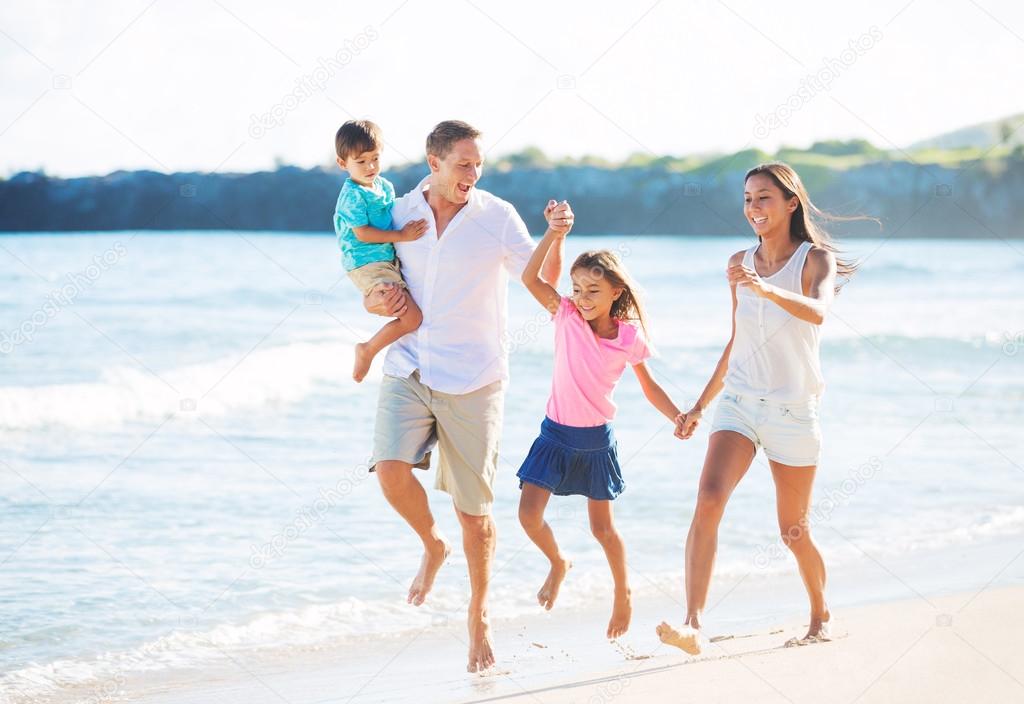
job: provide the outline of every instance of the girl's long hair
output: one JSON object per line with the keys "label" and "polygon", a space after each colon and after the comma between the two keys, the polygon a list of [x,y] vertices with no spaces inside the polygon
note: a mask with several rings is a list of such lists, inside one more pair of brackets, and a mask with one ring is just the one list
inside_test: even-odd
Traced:
{"label": "girl's long hair", "polygon": [[767,162],[759,165],[749,170],[744,177],[744,184],[752,176],[762,174],[767,175],[782,191],[786,199],[794,197],[798,198],[798,205],[792,216],[790,227],[790,235],[793,239],[809,242],[836,255],[837,274],[842,277],[848,279],[856,272],[859,263],[837,256],[841,253],[830,234],[823,228],[820,222],[837,222],[863,220],[880,221],[867,216],[838,216],[820,210],[813,204],[805,187],[796,171],[784,162]]}
{"label": "girl's long hair", "polygon": [[578,269],[585,269],[596,278],[605,278],[615,288],[623,289],[622,294],[613,302],[610,314],[613,319],[624,321],[634,321],[639,324],[646,338],[650,339],[645,309],[639,294],[639,288],[628,272],[621,260],[615,253],[608,250],[592,250],[580,254],[573,263],[570,273]]}

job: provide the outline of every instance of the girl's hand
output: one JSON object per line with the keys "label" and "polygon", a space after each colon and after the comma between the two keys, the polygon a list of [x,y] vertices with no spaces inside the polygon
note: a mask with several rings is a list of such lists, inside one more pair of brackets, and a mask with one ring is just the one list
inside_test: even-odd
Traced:
{"label": "girl's hand", "polygon": [[571,229],[574,223],[574,215],[567,201],[564,200],[560,203],[550,199],[544,211],[544,216],[550,230],[556,234],[562,236],[567,235]]}
{"label": "girl's hand", "polygon": [[728,267],[727,271],[727,275],[730,285],[737,286],[745,286],[751,289],[754,294],[763,297],[767,297],[770,293],[772,289],[771,285],[764,282],[759,275],[755,271],[740,264]]}
{"label": "girl's hand", "polygon": [[675,418],[676,425],[675,436],[681,440],[690,439],[697,428],[702,418],[702,411],[696,407],[685,413],[681,413]]}

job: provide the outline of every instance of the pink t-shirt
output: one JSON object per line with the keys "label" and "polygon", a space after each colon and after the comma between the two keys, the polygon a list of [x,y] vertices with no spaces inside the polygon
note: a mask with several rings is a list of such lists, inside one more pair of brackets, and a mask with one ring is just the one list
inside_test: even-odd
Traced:
{"label": "pink t-shirt", "polygon": [[612,399],[614,388],[621,377],[627,363],[633,365],[638,364],[651,356],[641,329],[633,322],[619,321],[618,336],[614,339],[598,338],[569,297],[562,297],[559,307],[553,318],[555,325],[555,351],[552,390],[545,414],[556,423],[578,427],[591,427],[606,424],[613,419],[617,408]]}

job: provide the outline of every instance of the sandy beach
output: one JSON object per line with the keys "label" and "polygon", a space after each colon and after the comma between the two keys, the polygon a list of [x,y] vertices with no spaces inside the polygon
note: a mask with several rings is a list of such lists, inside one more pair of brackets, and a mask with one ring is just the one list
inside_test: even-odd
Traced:
{"label": "sandy beach", "polygon": [[[610,702],[629,703],[694,701],[735,702],[1004,702],[1024,700],[1024,660],[1019,653],[1018,637],[1024,626],[1024,586],[986,588],[935,598],[926,596],[837,610],[832,642],[801,647],[785,647],[785,641],[806,627],[800,618],[756,624],[733,623],[709,632],[704,653],[695,658],[658,643],[652,628],[656,613],[674,605],[669,597],[638,609],[627,645],[610,644],[595,636],[603,627],[603,612],[549,614],[496,626],[499,666],[484,676],[459,672],[466,648],[460,624],[441,621],[422,631],[341,650],[322,649],[290,654],[287,659],[235,658],[222,668],[121,681],[105,700],[159,704],[270,703],[307,704],[333,702]],[[63,701],[94,701],[104,693],[96,688],[72,693]]]}

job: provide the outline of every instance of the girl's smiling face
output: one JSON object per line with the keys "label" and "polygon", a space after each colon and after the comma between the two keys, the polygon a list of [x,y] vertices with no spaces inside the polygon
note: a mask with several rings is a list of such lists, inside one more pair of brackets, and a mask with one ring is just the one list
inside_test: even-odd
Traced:
{"label": "girl's smiling face", "polygon": [[593,269],[581,268],[574,269],[571,273],[573,284],[572,300],[581,314],[588,322],[609,317],[613,303],[623,294],[623,289],[614,287],[603,274],[603,270],[599,266]]}

